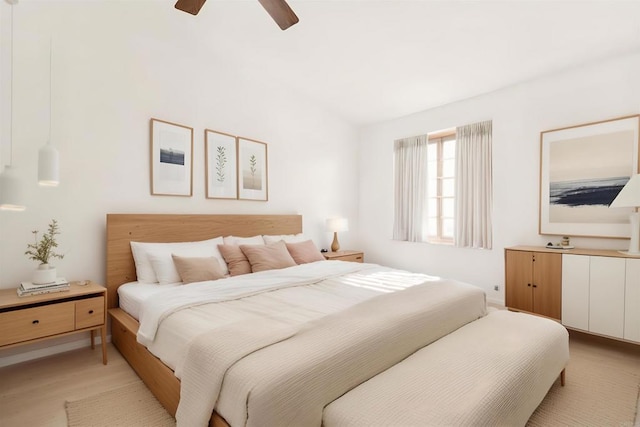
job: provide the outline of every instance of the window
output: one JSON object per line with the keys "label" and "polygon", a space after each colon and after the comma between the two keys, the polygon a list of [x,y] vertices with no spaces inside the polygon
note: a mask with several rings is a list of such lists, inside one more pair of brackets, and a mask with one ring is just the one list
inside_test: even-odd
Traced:
{"label": "window", "polygon": [[441,243],[454,244],[455,214],[454,210],[455,200],[455,166],[456,138],[455,129],[429,135],[427,155],[427,193],[428,197],[427,210],[427,241],[431,243]]}
{"label": "window", "polygon": [[452,244],[461,247],[492,249],[492,124],[490,120],[462,126],[432,134],[415,136],[394,141],[394,217],[393,240]]}

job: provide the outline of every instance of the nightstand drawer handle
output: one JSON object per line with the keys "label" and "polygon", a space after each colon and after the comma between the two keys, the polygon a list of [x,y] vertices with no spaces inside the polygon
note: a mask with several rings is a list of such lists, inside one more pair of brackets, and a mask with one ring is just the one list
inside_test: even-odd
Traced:
{"label": "nightstand drawer handle", "polygon": [[90,310],[89,313],[89,314],[93,314],[94,312],[94,310]]}
{"label": "nightstand drawer handle", "polygon": [[32,324],[36,325],[34,324],[39,324],[39,320],[34,320],[33,319]]}

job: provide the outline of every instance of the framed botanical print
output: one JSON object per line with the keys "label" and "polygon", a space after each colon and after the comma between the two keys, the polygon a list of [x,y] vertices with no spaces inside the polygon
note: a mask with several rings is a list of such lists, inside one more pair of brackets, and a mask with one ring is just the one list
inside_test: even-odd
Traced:
{"label": "framed botanical print", "polygon": [[238,137],[238,183],[239,199],[266,201],[268,200],[268,168],[267,147],[266,143],[242,137]]}
{"label": "framed botanical print", "polygon": [[540,214],[539,227],[540,234],[624,238],[629,236],[629,218],[632,208],[610,208],[609,206],[627,182],[639,169],[638,148],[640,143],[639,132],[639,124],[640,116],[636,115],[541,132]]}
{"label": "framed botanical print", "polygon": [[151,162],[151,195],[192,196],[193,128],[182,125],[152,118],[150,122],[150,128],[151,142],[150,146]]}
{"label": "framed botanical print", "polygon": [[225,133],[207,129],[205,132],[206,184],[206,197],[218,199],[238,199],[237,161],[237,141],[235,136]]}

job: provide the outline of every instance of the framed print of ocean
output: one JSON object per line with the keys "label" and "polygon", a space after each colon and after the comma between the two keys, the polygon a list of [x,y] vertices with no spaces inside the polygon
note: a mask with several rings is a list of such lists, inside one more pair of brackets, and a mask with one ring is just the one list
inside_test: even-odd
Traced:
{"label": "framed print of ocean", "polygon": [[639,170],[638,151],[639,141],[639,124],[640,116],[636,115],[541,132],[540,197],[539,234],[624,238],[629,236],[629,227],[628,218],[632,208],[608,208],[610,204],[633,174]]}
{"label": "framed print of ocean", "polygon": [[151,195],[192,196],[193,128],[174,123],[152,118],[150,122],[151,183]]}

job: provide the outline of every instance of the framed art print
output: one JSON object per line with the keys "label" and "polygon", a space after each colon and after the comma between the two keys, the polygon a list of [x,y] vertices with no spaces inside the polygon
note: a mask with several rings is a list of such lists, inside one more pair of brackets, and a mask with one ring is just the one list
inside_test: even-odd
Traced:
{"label": "framed art print", "polygon": [[193,128],[165,121],[152,118],[150,122],[151,134],[151,195],[192,196],[192,173],[193,151]]}
{"label": "framed art print", "polygon": [[266,201],[268,200],[268,171],[267,144],[259,141],[238,137],[238,181],[239,199]]}
{"label": "framed art print", "polygon": [[623,238],[629,237],[629,218],[632,208],[609,208],[609,206],[627,182],[639,169],[638,151],[639,143],[639,124],[640,116],[636,115],[559,129],[541,132],[540,216],[539,221],[539,234]]}
{"label": "framed art print", "polygon": [[205,133],[206,184],[206,198],[231,199],[238,199],[237,161],[237,141],[235,136],[220,132],[207,129]]}

